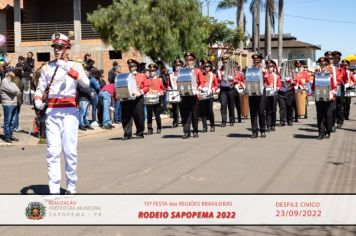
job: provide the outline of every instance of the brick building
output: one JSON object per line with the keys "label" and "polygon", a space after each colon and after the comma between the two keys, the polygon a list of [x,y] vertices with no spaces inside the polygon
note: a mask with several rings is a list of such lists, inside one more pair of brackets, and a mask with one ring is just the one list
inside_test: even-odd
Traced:
{"label": "brick building", "polygon": [[14,64],[18,55],[26,55],[27,52],[31,51],[35,54],[36,67],[40,66],[42,62],[53,59],[53,49],[49,46],[51,45],[50,38],[54,32],[68,33],[68,31],[74,31],[75,35],[75,39],[70,53],[70,57],[75,60],[82,60],[85,54],[89,53],[95,61],[95,66],[99,69],[103,69],[105,77],[114,60],[118,61],[124,71],[128,70],[126,62],[128,58],[133,58],[142,62],[142,57],[138,51],[132,50],[128,52],[114,51],[111,45],[105,45],[100,39],[99,35],[93,31],[91,24],[87,20],[87,14],[97,9],[97,5],[106,6],[111,4],[113,0],[62,0],[59,2],[44,0],[0,0],[0,34],[6,35],[7,39],[7,44],[1,50],[8,52]]}

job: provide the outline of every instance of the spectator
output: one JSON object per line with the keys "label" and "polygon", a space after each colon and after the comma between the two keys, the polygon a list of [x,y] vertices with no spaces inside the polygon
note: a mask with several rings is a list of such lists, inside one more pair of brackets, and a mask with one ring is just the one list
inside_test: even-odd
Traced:
{"label": "spectator", "polygon": [[[121,68],[118,64],[117,61],[114,61],[113,64],[113,68],[109,71],[108,75],[108,79],[109,83],[114,83],[115,81],[116,76],[121,73]],[[115,104],[114,119],[114,123],[117,124],[121,123],[121,110],[120,99],[116,100]]]}
{"label": "spectator", "polygon": [[89,74],[91,70],[97,69],[98,68],[94,67],[95,61],[91,59],[88,59],[84,67],[87,72],[88,70]]}
{"label": "spectator", "polygon": [[8,72],[5,76],[1,83],[0,92],[1,99],[3,108],[4,118],[4,122],[3,126],[4,130],[4,141],[10,143],[12,143],[12,141],[18,141],[18,139],[14,137],[13,136],[13,129],[15,121],[15,118],[17,106],[17,95],[19,95],[20,91],[16,84],[11,81],[15,76],[16,75],[12,72]]}
{"label": "spectator", "polygon": [[103,79],[104,75],[103,74],[103,70],[99,70],[100,74],[99,85],[100,83],[100,89],[102,89],[106,84],[105,80]]}
{"label": "spectator", "polygon": [[[45,121],[46,115],[44,111],[39,110],[34,106],[35,111],[36,115],[35,120],[35,129],[34,127],[35,133],[38,133],[38,137],[39,139],[38,144],[46,144],[46,128]],[[31,85],[33,90],[36,90],[37,86],[39,82],[39,79],[41,75],[41,70],[45,63],[43,63],[40,68],[37,69],[34,73],[34,78]]]}
{"label": "spectator", "polygon": [[32,69],[30,65],[28,64],[27,64],[26,60],[23,56],[19,56],[18,59],[18,63],[16,64],[16,68],[21,70],[21,73],[19,73],[19,77],[22,79],[24,86],[24,88],[23,99],[26,104],[31,104],[31,93],[30,82],[31,84],[30,76],[32,73]]}
{"label": "spectator", "polygon": [[88,106],[91,101],[94,97],[96,93],[94,89],[89,86],[90,87],[81,87],[78,83],[77,91],[78,89],[79,111],[79,129],[85,131],[88,129],[90,130],[94,130],[93,129],[89,124],[88,120],[87,119],[87,114]]}
{"label": "spectator", "polygon": [[23,82],[20,78],[21,70],[18,68],[17,67],[14,71],[15,77],[12,78],[12,82],[14,82],[17,86],[19,88],[20,92],[17,97],[17,106],[15,118],[14,129],[12,129],[16,132],[20,132],[22,130],[19,125],[19,116],[21,108],[21,106],[23,103],[23,98],[24,86]]}
{"label": "spectator", "polygon": [[118,65],[117,61],[114,61],[112,65],[113,65],[112,69],[108,72],[108,79],[109,83],[113,83],[110,81],[114,81],[117,75],[121,73],[121,66]]}
{"label": "spectator", "polygon": [[33,58],[33,52],[28,52],[27,55],[26,61],[27,65],[31,68],[31,72],[34,72],[35,62],[35,60]]}
{"label": "spectator", "polygon": [[112,122],[110,119],[110,108],[111,104],[115,104],[115,100],[117,100],[115,88],[115,84],[114,83],[110,83],[110,84],[104,86],[101,90],[99,94],[99,100],[102,101],[103,113],[102,128],[106,129],[110,129],[114,127],[112,124]]}
{"label": "spectator", "polygon": [[92,70],[89,77],[90,82],[90,86],[95,92],[94,96],[91,100],[92,110],[92,120],[91,125],[92,127],[96,127],[99,126],[99,125],[96,118],[97,118],[97,114],[96,116],[97,111],[98,101],[98,97],[100,90],[100,86],[99,82],[101,75],[100,71],[96,70]]}

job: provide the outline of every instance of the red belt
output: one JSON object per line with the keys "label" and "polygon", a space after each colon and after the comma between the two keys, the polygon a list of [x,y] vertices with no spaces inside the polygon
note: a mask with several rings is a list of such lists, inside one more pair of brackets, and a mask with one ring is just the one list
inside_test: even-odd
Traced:
{"label": "red belt", "polygon": [[70,98],[49,98],[48,103],[48,107],[51,108],[63,108],[76,107],[76,98],[74,97]]}

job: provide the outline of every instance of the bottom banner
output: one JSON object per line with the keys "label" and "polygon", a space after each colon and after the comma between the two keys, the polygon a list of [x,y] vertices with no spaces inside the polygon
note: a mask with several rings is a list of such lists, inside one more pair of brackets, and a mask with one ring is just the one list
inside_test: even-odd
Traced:
{"label": "bottom banner", "polygon": [[164,195],[48,195],[44,196],[38,195],[0,195],[0,206],[3,213],[0,217],[0,225],[356,225],[356,195],[188,195]]}

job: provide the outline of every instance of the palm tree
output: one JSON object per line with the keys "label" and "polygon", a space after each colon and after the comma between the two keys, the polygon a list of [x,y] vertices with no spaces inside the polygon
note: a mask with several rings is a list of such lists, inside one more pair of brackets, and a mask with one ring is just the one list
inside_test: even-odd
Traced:
{"label": "palm tree", "polygon": [[[236,22],[237,26],[241,28],[244,32],[245,31],[244,12],[243,7],[244,9],[244,3],[248,1],[246,0],[221,0],[218,5],[217,8],[219,9],[223,9],[236,7],[237,8],[236,13]],[[240,49],[243,49],[243,42],[242,40],[239,46]]]}
{"label": "palm tree", "polygon": [[284,4],[284,0],[279,0],[278,20],[278,61],[279,67],[282,63],[283,55],[283,14]]}
{"label": "palm tree", "polygon": [[260,48],[259,46],[260,38],[260,15],[261,1],[259,0],[252,0],[250,6],[250,11],[253,16],[252,28],[252,38],[253,36],[252,45],[252,51],[255,52],[259,52]]}

